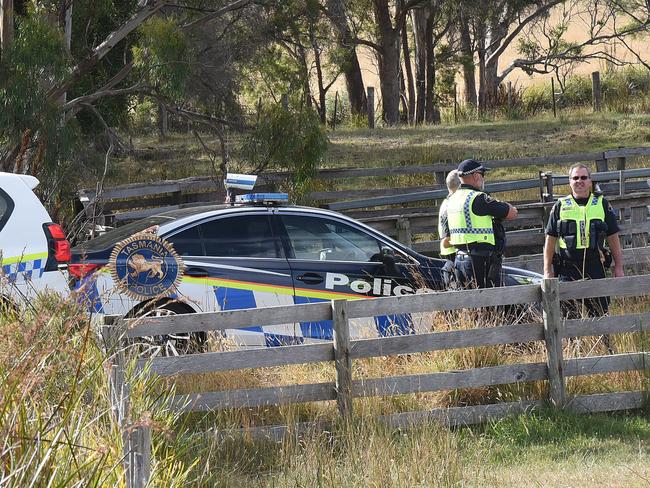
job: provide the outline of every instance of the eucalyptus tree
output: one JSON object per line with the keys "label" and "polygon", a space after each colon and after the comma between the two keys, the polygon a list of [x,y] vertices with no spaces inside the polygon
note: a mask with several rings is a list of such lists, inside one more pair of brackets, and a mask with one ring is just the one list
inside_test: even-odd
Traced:
{"label": "eucalyptus tree", "polygon": [[338,48],[338,62],[345,78],[350,110],[353,115],[361,115],[367,113],[367,100],[358,56],[356,50],[355,35],[355,22],[350,10],[350,6],[348,0],[326,0],[326,14],[331,21],[336,33],[336,37]]}
{"label": "eucalyptus tree", "polygon": [[131,149],[114,128],[125,123],[134,102],[147,98],[163,103],[179,116],[217,132],[227,125],[241,125],[241,120],[232,120],[238,112],[238,70],[252,54],[256,27],[254,16],[260,7],[247,0],[225,0],[174,2],[158,0],[95,1],[82,0],[27,0],[15,3],[12,42],[4,42],[0,63],[0,170],[29,173],[41,177],[41,190],[55,194],[65,185],[73,186],[91,159],[89,155],[93,147],[106,150],[106,162],[112,151]]}

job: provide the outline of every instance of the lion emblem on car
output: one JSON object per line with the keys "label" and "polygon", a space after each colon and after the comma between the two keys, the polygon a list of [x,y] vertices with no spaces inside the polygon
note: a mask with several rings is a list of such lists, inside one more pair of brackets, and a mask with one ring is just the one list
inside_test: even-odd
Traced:
{"label": "lion emblem on car", "polygon": [[132,271],[128,274],[134,278],[143,272],[148,272],[147,277],[149,278],[158,277],[162,278],[164,274],[162,270],[163,259],[155,257],[150,261],[148,261],[143,254],[135,254],[128,260],[127,265]]}
{"label": "lion emblem on car", "polygon": [[184,269],[183,261],[173,248],[172,244],[149,232],[141,232],[118,243],[113,249],[109,262],[109,267],[116,287],[120,291],[137,300],[146,300],[152,298],[173,295],[180,283]]}

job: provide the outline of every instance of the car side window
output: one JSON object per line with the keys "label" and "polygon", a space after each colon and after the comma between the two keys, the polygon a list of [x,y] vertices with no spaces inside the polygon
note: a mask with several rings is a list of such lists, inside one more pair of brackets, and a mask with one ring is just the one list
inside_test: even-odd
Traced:
{"label": "car side window", "polygon": [[204,256],[204,251],[198,226],[193,226],[165,239],[172,243],[173,247],[180,256]]}
{"label": "car side window", "polygon": [[1,231],[8,220],[13,210],[14,206],[13,202],[9,196],[0,188],[0,229]]}
{"label": "car side window", "polygon": [[282,220],[287,232],[288,237],[296,259],[319,260],[359,261],[364,262],[379,260],[381,246],[379,241],[367,233],[339,221],[313,216],[290,216],[284,215]]}
{"label": "car side window", "polygon": [[268,215],[241,215],[217,219],[200,225],[206,255],[217,257],[244,257],[267,258],[278,258],[282,257],[279,244],[273,234]]}

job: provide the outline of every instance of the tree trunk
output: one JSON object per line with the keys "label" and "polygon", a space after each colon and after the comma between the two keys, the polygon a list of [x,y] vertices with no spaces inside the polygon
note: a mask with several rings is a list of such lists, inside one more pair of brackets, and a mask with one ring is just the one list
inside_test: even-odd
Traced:
{"label": "tree trunk", "polygon": [[411,61],[406,25],[406,21],[407,17],[405,17],[404,25],[402,27],[402,46],[404,62],[406,87],[408,95],[407,110],[409,124],[415,124],[415,107],[416,99],[414,82]]}
{"label": "tree trunk", "polygon": [[367,101],[361,71],[360,66],[353,41],[354,37],[349,26],[347,19],[345,5],[345,0],[328,0],[327,3],[328,12],[337,33],[339,47],[345,54],[345,60],[343,69],[351,112],[354,115],[361,115],[367,113]]}
{"label": "tree trunk", "polygon": [[159,103],[158,110],[158,120],[159,138],[162,140],[166,139],[168,135],[168,115],[166,106],[162,103]]}
{"label": "tree trunk", "polygon": [[496,107],[498,100],[498,90],[500,82],[498,75],[498,58],[488,61],[485,65],[484,79],[485,85],[485,89],[484,93],[486,104],[485,108],[492,108]]}
{"label": "tree trunk", "polygon": [[425,108],[425,119],[427,123],[440,123],[440,114],[436,105],[435,92],[436,69],[435,62],[435,56],[433,34],[433,15],[430,14],[427,19],[426,28],[426,85]]}
{"label": "tree trunk", "polygon": [[471,42],[469,21],[461,3],[459,32],[460,34],[460,48],[463,59],[462,63],[464,84],[464,100],[466,104],[472,107],[476,107],[477,103],[477,96],[474,59]]}
{"label": "tree trunk", "polygon": [[318,110],[321,123],[325,125],[327,121],[326,116],[326,97],[327,89],[324,85],[322,67],[321,58],[321,54],[314,36],[312,34],[312,45],[314,52],[314,62],[316,67],[318,90],[319,97]]}
{"label": "tree trunk", "polygon": [[425,105],[426,69],[426,17],[426,8],[422,7],[417,9],[413,9],[411,13],[415,42],[416,94],[415,124],[420,124],[424,121]]}
{"label": "tree trunk", "polygon": [[399,81],[400,67],[400,37],[399,28],[393,28],[389,7],[387,0],[377,0],[373,2],[378,33],[378,42],[380,49],[377,53],[380,84],[382,95],[383,118],[386,124],[395,125],[399,123],[399,111],[400,89]]}
{"label": "tree trunk", "polygon": [[13,40],[14,30],[14,9],[13,0],[0,0],[0,53],[4,58]]}

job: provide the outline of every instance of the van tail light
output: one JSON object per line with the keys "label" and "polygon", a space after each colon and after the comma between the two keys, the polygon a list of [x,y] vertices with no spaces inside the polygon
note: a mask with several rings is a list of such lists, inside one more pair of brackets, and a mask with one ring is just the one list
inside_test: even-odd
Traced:
{"label": "van tail light", "polygon": [[60,225],[52,223],[48,223],[43,225],[44,230],[48,241],[48,259],[45,267],[45,271],[50,271],[58,269],[59,265],[68,263],[71,259],[71,247],[69,241],[67,240],[64,232]]}
{"label": "van tail light", "polygon": [[77,263],[73,264],[68,264],[68,273],[78,280],[82,279],[89,274],[101,268],[102,266],[98,264],[82,263]]}

